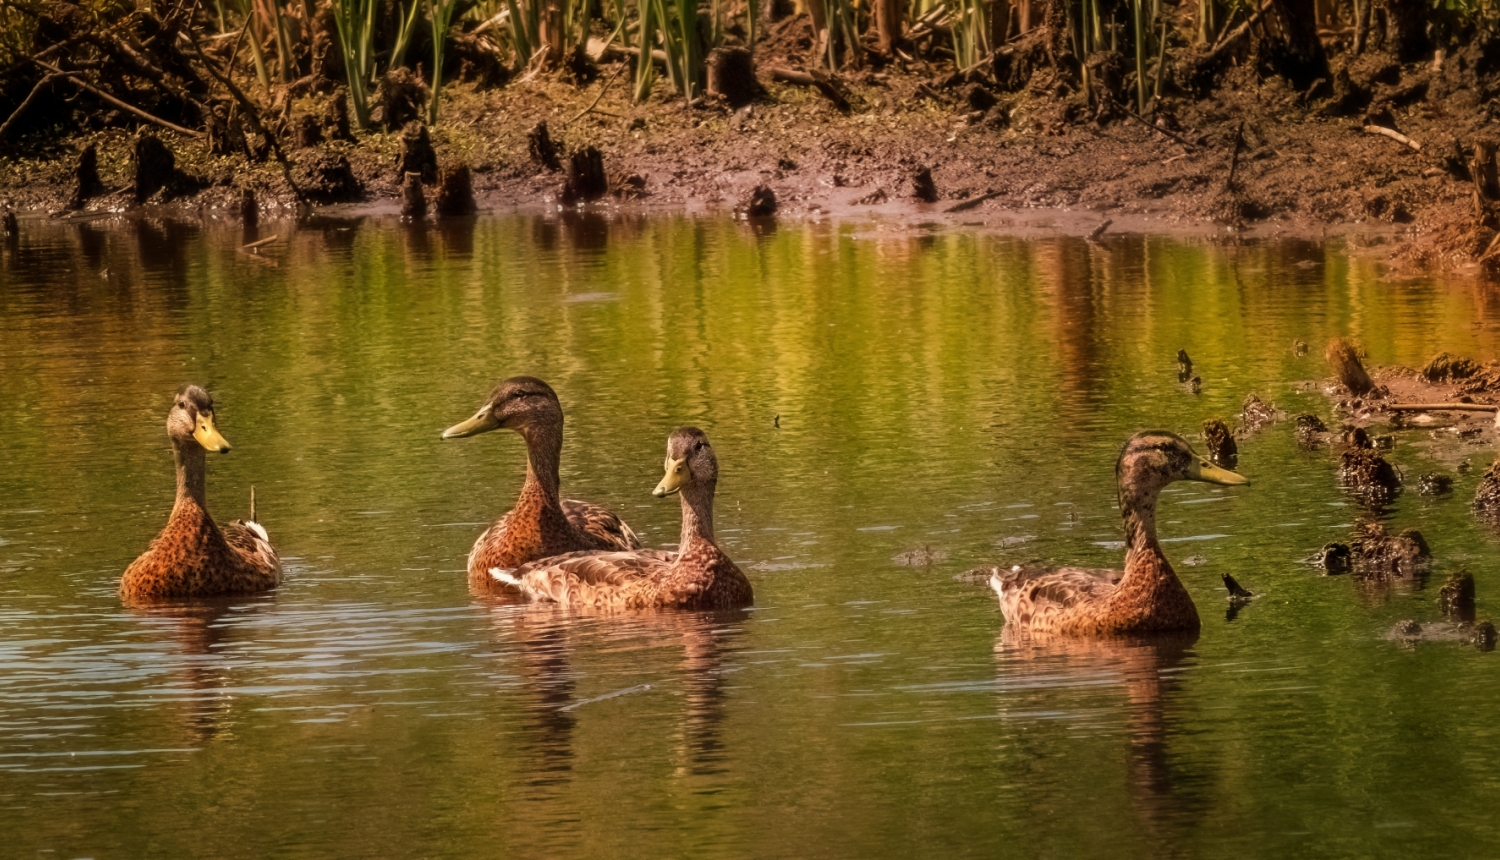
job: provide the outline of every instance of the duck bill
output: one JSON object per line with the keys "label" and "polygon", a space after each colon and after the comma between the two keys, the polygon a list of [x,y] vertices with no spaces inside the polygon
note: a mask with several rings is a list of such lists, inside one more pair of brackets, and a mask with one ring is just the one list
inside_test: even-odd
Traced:
{"label": "duck bill", "polygon": [[685,458],[674,459],[668,457],[665,463],[665,475],[654,490],[652,494],[660,499],[679,491],[686,475]]}
{"label": "duck bill", "polygon": [[1205,461],[1195,461],[1188,467],[1188,475],[1190,479],[1214,484],[1231,486],[1250,485],[1250,480],[1237,472],[1215,466]]}
{"label": "duck bill", "polygon": [[200,412],[197,417],[196,426],[192,436],[206,450],[218,453],[228,453],[232,447],[216,428],[211,412]]}
{"label": "duck bill", "polygon": [[444,431],[441,438],[446,439],[464,438],[499,429],[501,425],[487,406],[470,419],[455,425]]}

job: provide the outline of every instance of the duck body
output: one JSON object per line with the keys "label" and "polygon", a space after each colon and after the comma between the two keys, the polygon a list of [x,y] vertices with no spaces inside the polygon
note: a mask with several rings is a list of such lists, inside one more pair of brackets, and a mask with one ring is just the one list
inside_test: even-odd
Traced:
{"label": "duck body", "polygon": [[494,579],[518,590],[530,600],[584,608],[614,610],[667,609],[729,609],[753,605],[753,588],[743,573],[718,545],[713,536],[712,502],[717,480],[717,461],[702,431],[691,427],[675,430],[668,442],[667,474],[655,492],[659,497],[680,491],[682,499],[683,523],[678,553],[648,549],[625,552],[579,552],[545,559],[510,570],[497,567],[489,572]]}
{"label": "duck body", "polygon": [[639,538],[619,517],[598,504],[560,498],[560,461],[564,415],[555,393],[544,381],[530,377],[512,377],[499,384],[476,416],[445,431],[443,439],[462,438],[498,429],[514,429],[527,442],[528,472],[516,505],[478,537],[467,559],[469,588],[477,593],[515,592],[488,574],[492,568],[513,569],[541,559],[582,551],[626,551],[640,548]]}
{"label": "duck body", "polygon": [[219,527],[210,516],[205,503],[206,451],[228,452],[229,446],[213,425],[213,402],[202,389],[189,385],[180,391],[168,421],[168,435],[173,441],[177,473],[177,497],[167,525],[122,575],[119,592],[126,602],[160,599],[251,594],[276,587],[282,580],[281,563],[264,527],[254,521],[254,501],[250,520],[236,520]]}
{"label": "duck body", "polygon": [[1201,624],[1195,605],[1162,551],[1155,530],[1155,508],[1160,491],[1170,482],[1184,478],[1224,484],[1248,484],[1241,475],[1218,467],[1194,453],[1185,440],[1175,434],[1155,431],[1134,435],[1122,451],[1117,467],[1121,510],[1125,521],[1127,554],[1124,571],[1067,567],[1058,569],[1020,568],[993,571],[989,582],[997,594],[1006,625],[1020,633],[1091,637],[1197,632]]}

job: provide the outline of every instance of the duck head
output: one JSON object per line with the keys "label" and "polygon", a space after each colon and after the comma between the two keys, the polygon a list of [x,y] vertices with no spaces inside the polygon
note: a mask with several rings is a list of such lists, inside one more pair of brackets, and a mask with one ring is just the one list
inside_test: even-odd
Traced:
{"label": "duck head", "polygon": [[215,426],[213,400],[207,392],[198,386],[189,384],[180,389],[175,396],[174,403],[167,420],[167,432],[175,448],[181,450],[199,446],[208,451],[227,454],[232,448]]}
{"label": "duck head", "polygon": [[464,438],[499,429],[513,429],[525,437],[533,429],[543,427],[560,427],[563,419],[561,406],[553,389],[542,380],[526,376],[516,376],[505,380],[497,385],[486,402],[473,417],[449,428],[441,434],[443,439]]}
{"label": "duck head", "polygon": [[1240,473],[1216,466],[1193,450],[1189,443],[1179,435],[1165,431],[1149,431],[1135,434],[1123,447],[1117,463],[1117,478],[1122,510],[1141,502],[1150,502],[1168,484],[1181,480],[1191,480],[1223,485],[1247,485],[1251,482]]}
{"label": "duck head", "polygon": [[667,446],[664,476],[653,492],[656,497],[661,498],[679,492],[689,495],[699,495],[704,490],[711,496],[716,485],[718,474],[717,459],[705,433],[696,427],[680,427],[669,436]]}

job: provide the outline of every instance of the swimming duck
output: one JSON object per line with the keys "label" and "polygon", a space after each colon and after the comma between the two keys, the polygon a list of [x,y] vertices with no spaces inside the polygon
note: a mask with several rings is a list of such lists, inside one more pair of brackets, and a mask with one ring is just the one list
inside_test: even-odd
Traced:
{"label": "swimming duck", "polygon": [[125,571],[120,582],[120,594],[126,601],[148,601],[153,599],[245,594],[271,589],[280,583],[283,570],[265,529],[255,521],[253,489],[250,519],[232,521],[220,528],[212,520],[205,503],[206,452],[228,453],[230,446],[214,425],[214,402],[206,390],[187,384],[177,394],[167,420],[167,431],[175,453],[177,497],[167,524],[149,546]]}
{"label": "swimming duck", "polygon": [[742,572],[715,542],[713,528],[713,502],[718,474],[717,458],[704,432],[696,427],[681,427],[668,438],[665,475],[653,492],[656,497],[681,494],[682,522],[678,553],[644,549],[633,552],[581,552],[544,560],[509,571],[497,568],[490,573],[498,580],[518,589],[531,600],[605,609],[642,609],[653,608],[720,609],[746,607],[753,603],[752,587]]}
{"label": "swimming duck", "polygon": [[1194,603],[1163,553],[1155,533],[1155,508],[1159,493],[1167,484],[1184,479],[1227,485],[1249,484],[1242,475],[1216,466],[1195,452],[1181,436],[1163,431],[1137,433],[1123,448],[1116,466],[1121,511],[1125,523],[1127,553],[1124,571],[1107,570],[1015,568],[993,572],[989,584],[997,592],[1006,624],[1031,633],[1076,636],[1129,635],[1199,630],[1200,622]]}
{"label": "swimming duck", "polygon": [[475,541],[467,563],[470,587],[480,593],[507,590],[487,573],[491,568],[512,569],[530,562],[570,552],[593,550],[633,550],[641,547],[637,536],[619,517],[600,505],[560,497],[559,465],[563,431],[563,413],[556,394],[548,384],[534,377],[516,376],[501,382],[475,416],[444,431],[442,439],[464,438],[503,428],[516,431],[527,442],[528,472],[515,508],[501,517]]}

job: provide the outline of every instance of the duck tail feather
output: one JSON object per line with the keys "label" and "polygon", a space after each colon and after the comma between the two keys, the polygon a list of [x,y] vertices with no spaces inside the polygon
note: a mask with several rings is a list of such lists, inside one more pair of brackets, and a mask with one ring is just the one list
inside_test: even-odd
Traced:
{"label": "duck tail feather", "polygon": [[521,584],[521,580],[514,576],[512,572],[496,567],[489,570],[491,577],[500,582],[506,585],[519,588]]}

